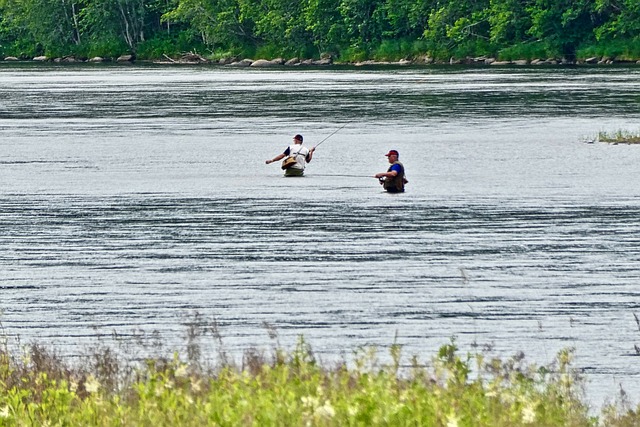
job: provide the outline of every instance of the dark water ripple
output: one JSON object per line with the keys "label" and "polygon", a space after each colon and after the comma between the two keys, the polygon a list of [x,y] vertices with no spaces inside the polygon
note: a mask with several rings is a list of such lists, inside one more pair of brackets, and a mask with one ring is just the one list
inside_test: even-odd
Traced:
{"label": "dark water ripple", "polygon": [[[113,75],[94,79],[91,71],[81,69],[76,73],[56,73],[56,78],[44,82],[35,75],[28,93],[11,86],[11,82],[0,85],[4,98],[0,112],[0,118],[61,119],[94,119],[98,118],[131,119],[133,111],[136,119],[194,119],[210,117],[239,119],[255,117],[255,111],[268,112],[273,119],[284,120],[301,115],[309,120],[325,118],[328,112],[334,117],[358,119],[378,119],[382,114],[388,120],[405,120],[426,117],[448,119],[465,115],[471,110],[488,118],[502,118],[505,111],[535,117],[546,117],[557,114],[577,117],[602,116],[601,104],[615,104],[618,113],[639,114],[637,101],[622,92],[638,92],[640,85],[630,69],[602,69],[587,75],[580,69],[470,70],[445,68],[397,70],[383,74],[374,69],[354,70],[346,69],[334,74],[323,71],[311,70],[301,73],[303,80],[291,80],[283,73],[264,71],[246,71],[244,77],[221,69],[221,74],[202,72],[193,77],[180,76],[178,70],[162,70],[176,75],[176,79],[168,87],[148,76],[159,71],[153,67],[145,69],[125,70],[113,68]],[[241,98],[242,102],[228,101]]]}
{"label": "dark water ripple", "polygon": [[[637,309],[640,303],[626,298],[637,294],[633,287],[640,274],[636,264],[639,257],[640,208],[636,206],[585,206],[506,209],[488,205],[457,207],[419,203],[405,206],[400,214],[388,209],[372,213],[367,207],[305,202],[295,208],[279,199],[134,198],[91,198],[67,197],[50,200],[16,195],[0,202],[0,262],[5,272],[5,290],[39,289],[46,293],[88,286],[100,296],[108,292],[92,284],[68,282],[69,276],[80,274],[102,284],[113,279],[117,287],[129,278],[118,274],[123,270],[134,271],[165,282],[188,284],[206,271],[208,282],[225,287],[247,286],[246,279],[255,275],[248,287],[268,290],[277,276],[291,275],[293,289],[298,285],[329,284],[336,273],[348,282],[350,275],[358,278],[354,286],[368,290],[384,282],[386,291],[397,289],[412,294],[420,287],[433,285],[458,287],[462,281],[460,274],[434,275],[427,267],[422,275],[413,270],[441,263],[469,268],[477,285],[493,283],[506,294],[473,298],[474,304],[500,303],[496,318],[518,314],[518,303],[528,299],[519,293],[545,289],[552,296],[580,295],[580,301],[561,301],[543,309],[528,310],[527,316],[534,317],[544,313],[568,311],[575,316],[589,313],[595,308],[609,311],[613,305],[623,310]],[[624,291],[621,301],[589,301],[589,297],[614,296]],[[565,275],[565,283],[548,283],[544,276],[557,277],[558,273]],[[390,272],[378,266],[368,274],[365,265],[390,265]],[[291,227],[304,211],[304,227]],[[145,289],[145,304],[155,304]],[[237,277],[228,276],[229,271],[241,272]],[[312,287],[298,292],[321,291]],[[117,291],[125,297],[127,288]],[[270,209],[256,208],[268,204]]]}

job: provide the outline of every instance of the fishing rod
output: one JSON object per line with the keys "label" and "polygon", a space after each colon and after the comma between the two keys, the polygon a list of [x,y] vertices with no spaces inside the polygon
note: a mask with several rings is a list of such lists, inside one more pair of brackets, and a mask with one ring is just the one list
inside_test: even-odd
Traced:
{"label": "fishing rod", "polygon": [[336,130],[326,137],[321,141],[313,147],[314,149],[324,142],[339,131],[348,125],[351,122],[348,122]]}

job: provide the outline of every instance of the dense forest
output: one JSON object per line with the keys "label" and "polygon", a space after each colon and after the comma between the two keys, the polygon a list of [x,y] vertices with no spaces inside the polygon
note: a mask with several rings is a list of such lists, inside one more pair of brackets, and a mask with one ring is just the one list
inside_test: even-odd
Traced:
{"label": "dense forest", "polygon": [[227,57],[263,58],[318,58],[329,55],[341,61],[382,60],[427,57],[439,60],[487,56],[503,60],[553,58],[574,61],[591,57],[605,57],[621,61],[640,59],[640,0],[0,0],[0,57],[30,58],[35,56],[88,58],[98,56],[112,58],[128,53],[139,59],[175,58],[186,52],[193,52],[211,59]]}

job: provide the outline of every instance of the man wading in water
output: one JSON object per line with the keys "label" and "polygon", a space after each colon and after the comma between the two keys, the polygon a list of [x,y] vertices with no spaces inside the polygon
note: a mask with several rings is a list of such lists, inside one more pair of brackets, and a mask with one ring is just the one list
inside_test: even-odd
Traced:
{"label": "man wading in water", "polygon": [[266,160],[266,165],[280,160],[286,157],[294,159],[293,160],[285,160],[282,167],[285,171],[285,177],[298,176],[303,176],[305,167],[305,164],[311,162],[315,147],[308,149],[306,147],[302,147],[303,137],[299,134],[294,136],[293,140],[294,144],[290,146],[282,153],[272,159]]}
{"label": "man wading in water", "polygon": [[405,178],[405,173],[404,166],[398,161],[399,153],[395,150],[390,150],[386,155],[391,166],[389,168],[387,172],[379,173],[374,176],[378,178],[380,183],[387,192],[394,193],[404,192],[404,185],[409,182]]}

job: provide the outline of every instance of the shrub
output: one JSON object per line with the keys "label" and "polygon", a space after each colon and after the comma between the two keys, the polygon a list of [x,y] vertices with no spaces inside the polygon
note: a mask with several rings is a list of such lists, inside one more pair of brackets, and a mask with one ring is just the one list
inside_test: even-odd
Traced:
{"label": "shrub", "polygon": [[78,51],[88,58],[100,56],[106,58],[116,58],[124,52],[129,52],[129,48],[123,40],[114,36],[113,38],[98,39],[87,42],[78,47]]}
{"label": "shrub", "polygon": [[501,60],[511,61],[521,59],[531,60],[535,59],[558,58],[562,56],[560,52],[557,50],[544,43],[538,42],[533,42],[529,43],[523,43],[501,49],[498,52],[498,59]]}
{"label": "shrub", "polygon": [[354,45],[347,48],[341,51],[340,56],[341,60],[347,62],[357,62],[366,60],[368,57],[368,53],[365,48],[358,45]]}
{"label": "shrub", "polygon": [[577,51],[577,56],[582,59],[585,59],[591,57],[605,57],[613,59],[630,61],[640,59],[640,38],[636,38],[634,39],[621,40],[619,39],[611,40],[583,46]]}

